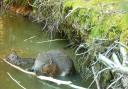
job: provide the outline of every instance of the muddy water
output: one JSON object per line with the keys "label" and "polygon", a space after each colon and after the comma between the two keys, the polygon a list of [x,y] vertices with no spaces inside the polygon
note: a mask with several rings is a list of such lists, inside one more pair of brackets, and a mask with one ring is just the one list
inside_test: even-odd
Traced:
{"label": "muddy water", "polygon": [[[31,57],[35,58],[38,53],[42,51],[46,51],[54,49],[63,49],[66,44],[67,44],[65,40],[56,41],[52,42],[47,42],[48,39],[49,41],[49,37],[48,37],[46,32],[42,32],[40,26],[34,23],[32,23],[26,19],[20,16],[11,14],[9,13],[3,14],[5,15],[0,16],[0,57],[2,58],[7,56],[11,51],[11,49],[15,49],[20,56],[25,57]],[[57,86],[56,84],[49,82],[39,80],[34,77],[23,73],[11,67],[5,63],[1,60],[0,61],[0,89],[23,89],[20,87],[15,83],[10,78],[7,74],[7,72],[11,74],[16,80],[20,82],[20,84],[21,84],[28,89],[72,89],[72,88],[65,86]],[[76,76],[72,77],[61,78],[61,79],[66,80],[70,80],[74,83],[78,85],[82,85],[84,86],[87,84],[83,82],[77,74]],[[67,54],[72,55],[72,50],[65,50]]]}

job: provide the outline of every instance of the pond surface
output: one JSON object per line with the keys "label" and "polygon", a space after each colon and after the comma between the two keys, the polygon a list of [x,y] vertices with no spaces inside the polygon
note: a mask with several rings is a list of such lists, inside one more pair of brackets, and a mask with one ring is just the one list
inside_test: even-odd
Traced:
{"label": "pond surface", "polygon": [[[46,32],[42,32],[41,27],[35,23],[33,23],[25,18],[21,17],[23,16],[14,15],[9,13],[3,14],[5,15],[0,16],[0,58],[6,57],[11,51],[11,49],[15,49],[20,56],[23,57],[28,57],[35,58],[39,52],[46,51],[54,49],[63,49],[67,44],[68,43],[64,40],[57,41],[51,42],[47,42],[49,39]],[[42,81],[34,77],[23,73],[11,67],[5,63],[1,60],[0,61],[0,89],[23,89],[20,87],[15,83],[10,78],[7,74],[8,71],[18,82],[28,89],[72,89],[72,88],[65,86],[58,86],[55,84],[50,82]],[[86,83],[82,81],[78,75],[75,75],[77,76],[66,78],[62,78],[60,79],[67,80],[71,80],[74,84],[82,86],[86,86]],[[64,51],[71,56],[73,52],[72,51],[72,50],[67,50]],[[43,42],[44,41],[46,42]]]}

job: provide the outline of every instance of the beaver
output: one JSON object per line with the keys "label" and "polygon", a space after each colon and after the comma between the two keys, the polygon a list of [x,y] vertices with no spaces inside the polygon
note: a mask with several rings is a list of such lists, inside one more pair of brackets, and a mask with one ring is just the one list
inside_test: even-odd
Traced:
{"label": "beaver", "polygon": [[25,66],[31,64],[33,65],[35,59],[33,58],[21,58],[14,49],[13,51],[12,49],[12,51],[6,58],[7,61],[15,65],[21,66]]}
{"label": "beaver", "polygon": [[8,58],[7,56],[6,60],[15,65],[22,65],[26,64],[21,58],[21,57],[17,55],[16,51],[12,51],[12,53],[8,55]]}
{"label": "beaver", "polygon": [[[34,63],[34,65],[33,65],[31,70],[38,73],[39,72],[41,72],[43,68],[46,68],[44,67],[48,66],[48,68],[52,66],[52,65],[49,64],[54,64],[55,70],[56,72],[57,70],[56,71],[57,66],[60,72],[59,75],[61,76],[65,76],[74,72],[75,71],[74,68],[73,62],[63,51],[59,50],[51,50],[51,51],[40,53],[38,55]],[[53,67],[53,70],[49,69],[48,71],[50,71],[55,72],[53,71],[54,69]]]}
{"label": "beaver", "polygon": [[55,64],[50,64],[42,68],[42,72],[47,75],[53,77],[54,77],[60,74],[60,71],[57,65]]}

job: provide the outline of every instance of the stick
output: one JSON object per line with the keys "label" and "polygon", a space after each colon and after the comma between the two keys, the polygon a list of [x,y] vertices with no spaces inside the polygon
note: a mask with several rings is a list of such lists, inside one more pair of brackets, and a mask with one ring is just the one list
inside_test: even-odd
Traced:
{"label": "stick", "polygon": [[79,6],[77,7],[72,9],[65,17],[65,19],[70,16],[73,12],[79,8],[82,8]]}
{"label": "stick", "polygon": [[44,43],[57,41],[62,40],[67,40],[65,39],[53,39],[55,40],[50,40],[46,41],[36,42],[37,43]]}
{"label": "stick", "polygon": [[103,72],[106,70],[110,70],[112,68],[105,68],[103,69],[97,73],[97,74],[94,78],[94,79],[91,83],[88,88],[89,89],[95,81],[98,76]]}
{"label": "stick", "polygon": [[128,46],[127,46],[124,44],[120,42],[116,41],[114,42],[118,44],[119,44],[127,49],[128,49]]}
{"label": "stick", "polygon": [[108,58],[101,54],[99,54],[99,56],[98,60],[103,62],[106,66],[108,66],[112,68],[117,67],[117,65],[112,61],[108,59]]}
{"label": "stick", "polygon": [[92,66],[92,70],[94,77],[97,87],[97,89],[101,89],[100,86],[98,78],[96,75],[96,73],[94,69],[94,66]]}
{"label": "stick", "polygon": [[122,75],[118,78],[107,87],[107,89],[109,89],[117,82],[124,76]]}
{"label": "stick", "polygon": [[30,37],[24,40],[25,41],[35,38],[37,36],[34,36]]}
{"label": "stick", "polygon": [[83,87],[82,87],[72,84],[72,82],[70,81],[66,81],[55,79],[51,77],[42,76],[38,76],[34,73],[33,72],[29,72],[17,66],[12,64],[7,61],[5,60],[7,59],[3,59],[4,63],[5,62],[14,68],[23,72],[27,74],[36,76],[37,78],[43,80],[50,81],[59,85],[63,84],[66,85],[67,85],[74,88],[75,89],[88,89]]}
{"label": "stick", "polygon": [[[100,61],[104,64],[108,67],[110,67],[113,72],[116,72],[124,74],[128,74],[128,67],[126,66],[121,65],[121,66],[118,65],[111,61],[109,61],[111,60],[107,58],[101,54],[99,54],[99,61]],[[107,64],[108,65],[106,65],[106,64]]]}
{"label": "stick", "polygon": [[18,81],[11,76],[11,74],[7,72],[8,76],[19,86],[24,89],[27,89],[25,87],[21,85]]}

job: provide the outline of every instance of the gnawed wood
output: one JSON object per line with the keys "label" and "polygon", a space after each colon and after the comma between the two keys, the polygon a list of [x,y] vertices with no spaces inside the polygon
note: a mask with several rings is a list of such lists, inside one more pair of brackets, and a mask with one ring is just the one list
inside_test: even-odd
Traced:
{"label": "gnawed wood", "polygon": [[51,77],[44,76],[40,75],[42,76],[37,76],[35,73],[31,72],[29,72],[17,66],[12,64],[7,61],[5,60],[7,59],[3,59],[4,63],[5,62],[14,68],[20,71],[30,75],[34,75],[36,77],[41,80],[44,80],[52,82],[58,84],[56,85],[61,85],[61,84],[69,86],[75,89],[88,89],[86,88],[72,84],[72,82],[70,81],[65,81],[56,79]]}

